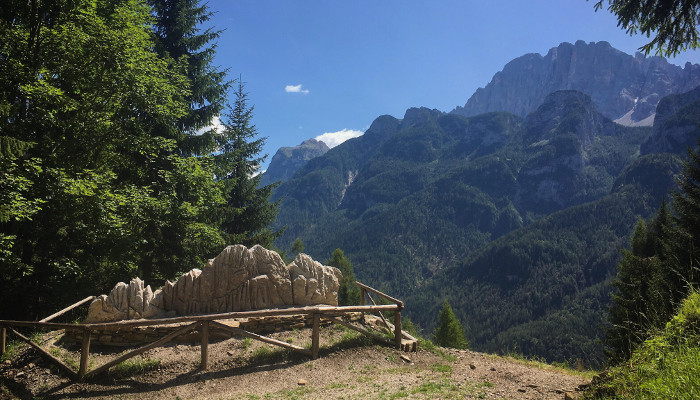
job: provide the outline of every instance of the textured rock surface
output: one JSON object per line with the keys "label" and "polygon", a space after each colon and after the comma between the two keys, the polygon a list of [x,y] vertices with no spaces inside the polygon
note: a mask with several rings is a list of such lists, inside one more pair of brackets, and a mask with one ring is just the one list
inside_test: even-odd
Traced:
{"label": "textured rock surface", "polygon": [[128,284],[121,282],[116,285],[109,295],[102,295],[91,303],[86,322],[113,321],[127,319],[147,318],[204,313],[215,313],[292,306],[301,306],[319,304],[337,305],[337,294],[342,275],[338,269],[320,264],[304,254],[300,254],[287,266],[278,254],[259,246],[248,249],[240,244],[226,247],[216,258],[210,260],[202,270],[194,269],[183,275],[174,283],[167,281],[163,288],[154,292],[137,277]]}
{"label": "textured rock surface", "polygon": [[522,117],[535,110],[549,93],[559,90],[575,90],[589,94],[602,114],[624,125],[652,126],[656,107],[661,98],[670,94],[686,92],[700,85],[700,65],[687,63],[683,68],[669,63],[661,57],[645,57],[638,53],[632,56],[615,49],[608,42],[588,43],[579,41],[574,44],[564,43],[552,49],[544,56],[537,54],[527,54],[511,61],[499,72],[485,88],[480,88],[474,93],[463,107],[457,107],[453,112],[467,117],[493,111],[507,111]]}
{"label": "textured rock surface", "polygon": [[267,185],[279,181],[285,181],[291,178],[297,170],[304,166],[311,159],[325,154],[330,148],[324,142],[313,139],[309,139],[294,147],[283,147],[278,150],[273,157],[267,170],[262,176],[261,181],[261,185]]}
{"label": "textured rock surface", "polygon": [[700,136],[700,86],[688,92],[677,95],[667,96],[659,102],[652,135],[647,142],[642,145],[641,154],[664,152],[683,154],[688,147],[695,147]]}

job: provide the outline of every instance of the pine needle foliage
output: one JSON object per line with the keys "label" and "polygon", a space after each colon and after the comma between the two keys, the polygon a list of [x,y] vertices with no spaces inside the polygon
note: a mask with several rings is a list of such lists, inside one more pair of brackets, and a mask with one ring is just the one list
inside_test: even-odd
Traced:
{"label": "pine needle foliage", "polygon": [[438,316],[438,325],[434,333],[433,342],[440,346],[461,349],[468,349],[470,344],[465,335],[463,327],[455,315],[448,301],[446,299]]}

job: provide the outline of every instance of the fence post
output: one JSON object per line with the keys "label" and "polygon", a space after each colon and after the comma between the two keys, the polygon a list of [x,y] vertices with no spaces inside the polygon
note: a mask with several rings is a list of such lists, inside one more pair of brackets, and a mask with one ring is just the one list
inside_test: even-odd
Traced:
{"label": "fence post", "polygon": [[395,329],[394,333],[395,337],[395,341],[396,347],[400,350],[401,350],[402,340],[402,330],[401,313],[400,309],[397,309],[394,313],[394,323]]}
{"label": "fence post", "polygon": [[78,379],[81,380],[83,379],[87,372],[89,356],[89,352],[91,336],[91,330],[87,328],[83,330],[83,336],[82,340],[81,353],[80,364],[78,374]]}
{"label": "fence post", "polygon": [[201,343],[201,370],[208,370],[208,351],[209,329],[209,320],[205,320],[201,322],[201,329],[200,327],[201,337],[200,339]]}
{"label": "fence post", "polygon": [[313,315],[312,339],[312,359],[317,359],[319,352],[320,330],[320,313],[315,312]]}
{"label": "fence post", "polygon": [[3,326],[0,329],[0,356],[1,356],[5,353],[6,349],[6,328],[7,327]]}
{"label": "fence post", "polygon": [[366,290],[363,288],[361,288],[361,296],[360,305],[364,306],[366,303]]}

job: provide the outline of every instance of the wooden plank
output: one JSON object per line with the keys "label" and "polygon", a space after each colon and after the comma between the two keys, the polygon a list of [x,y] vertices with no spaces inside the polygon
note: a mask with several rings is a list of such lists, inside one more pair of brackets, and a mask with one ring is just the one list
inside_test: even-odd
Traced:
{"label": "wooden plank", "polygon": [[217,328],[231,332],[231,333],[247,337],[267,343],[287,348],[306,354],[310,356],[312,351],[286,342],[281,341],[271,338],[246,331],[242,329],[228,326],[212,320],[211,324]]}
{"label": "wooden plank", "polygon": [[375,334],[363,328],[361,328],[341,320],[331,317],[323,317],[332,322],[346,327],[371,337],[374,339],[393,346],[394,342],[390,341],[383,337]]}
{"label": "wooden plank", "polygon": [[202,321],[200,325],[201,325],[200,330],[201,354],[201,362],[200,369],[204,371],[208,370],[208,353],[209,331],[209,321]]}
{"label": "wooden plank", "polygon": [[61,360],[55,357],[40,346],[18,332],[11,327],[9,327],[10,331],[16,335],[25,342],[55,363],[60,367],[73,378],[77,378],[77,373]]}
{"label": "wooden plank", "polygon": [[401,312],[398,310],[394,312],[394,324],[395,328],[394,333],[394,338],[397,349],[401,350],[402,346],[401,347],[402,341],[402,329]]}
{"label": "wooden plank", "polygon": [[66,329],[73,330],[78,329],[82,329],[82,325],[70,323],[56,323],[50,322],[28,321],[1,320],[0,320],[0,325],[4,325],[9,327],[14,326],[34,327],[41,328],[45,328],[55,330]]}
{"label": "wooden plank", "polygon": [[94,297],[96,296],[89,296],[82,300],[51,315],[39,321],[40,322],[47,322],[83,304],[96,298]]}
{"label": "wooden plank", "polygon": [[[381,318],[381,319],[389,331],[390,331],[393,329],[389,327],[389,324],[381,311],[378,311],[378,313]],[[367,295],[372,304],[376,306],[377,305],[370,294],[368,292]]]}
{"label": "wooden plank", "polygon": [[84,378],[88,368],[89,353],[91,336],[91,332],[89,329],[85,329],[83,332],[80,363],[78,374],[78,379],[81,380]]}
{"label": "wooden plank", "polygon": [[134,350],[111,361],[87,373],[86,376],[97,375],[122,362],[130,358],[143,353],[151,349],[159,346],[169,341],[182,334],[194,329],[197,325],[197,322],[192,324],[188,325],[174,331],[162,338],[154,342]]}
{"label": "wooden plank", "polygon": [[[246,311],[178,317],[157,319],[122,321],[103,323],[93,323],[80,325],[93,329],[114,328],[170,324],[185,322],[196,322],[206,320],[214,320],[273,316],[296,315],[304,314],[309,315],[315,312],[319,312],[323,314],[332,313],[365,312],[372,312],[380,310],[396,310],[400,308],[396,303],[387,305],[341,306],[311,306],[295,308],[281,309],[273,309],[250,311]],[[0,324],[6,323],[9,325],[16,324],[22,326],[41,326],[46,325],[66,327],[75,329],[76,325],[46,323],[42,324],[36,322],[14,321],[10,321],[0,320]]]}
{"label": "wooden plank", "polygon": [[395,303],[397,305],[402,309],[404,308],[404,303],[401,301],[386,294],[366,285],[361,283],[355,280],[355,284],[364,289],[370,292],[372,292],[387,299],[388,300]]}
{"label": "wooden plank", "polygon": [[318,359],[320,340],[320,313],[313,313],[312,337],[312,342],[311,355],[312,359]]}

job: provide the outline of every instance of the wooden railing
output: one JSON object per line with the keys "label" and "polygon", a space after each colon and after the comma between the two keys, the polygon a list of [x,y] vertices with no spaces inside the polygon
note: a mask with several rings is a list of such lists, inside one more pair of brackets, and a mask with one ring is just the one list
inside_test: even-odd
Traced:
{"label": "wooden railing", "polygon": [[[358,282],[354,282],[361,288],[362,301],[360,306],[311,306],[281,309],[271,309],[176,317],[170,318],[131,320],[101,323],[74,324],[48,322],[53,319],[93,299],[94,295],[84,299],[40,321],[24,321],[0,320],[0,355],[5,354],[7,329],[59,366],[72,377],[80,380],[97,375],[130,358],[162,345],[188,332],[196,330],[200,333],[201,359],[200,369],[208,370],[208,354],[209,332],[211,327],[289,349],[309,356],[313,359],[318,358],[319,350],[320,322],[321,318],[359,332],[380,341],[395,345],[398,349],[402,349],[402,339],[416,340],[401,330],[401,312],[404,307],[403,302]],[[88,370],[90,349],[91,331],[108,328],[132,328],[145,326],[164,325],[176,323],[190,323],[173,331],[162,338],[124,354],[92,370]],[[221,323],[218,320],[289,315],[301,315],[312,316],[311,350]],[[15,330],[14,327],[29,327],[47,329],[63,329],[82,333],[81,356],[78,372],[74,370],[62,361],[31,340]],[[389,330],[393,332],[393,342],[366,329],[336,318],[355,312],[378,312]],[[372,298],[370,292],[382,297],[394,304],[377,305]],[[382,311],[394,311],[394,325],[390,325],[383,316]],[[373,305],[364,305],[366,295]]]}

